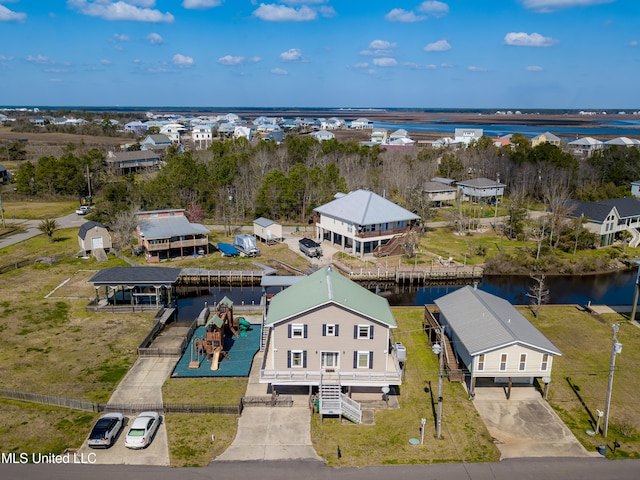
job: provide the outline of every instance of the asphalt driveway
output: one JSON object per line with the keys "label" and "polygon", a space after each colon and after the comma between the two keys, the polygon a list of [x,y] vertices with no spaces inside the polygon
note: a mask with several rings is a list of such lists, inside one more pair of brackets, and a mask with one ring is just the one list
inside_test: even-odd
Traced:
{"label": "asphalt driveway", "polygon": [[589,452],[583,447],[550,406],[533,387],[513,387],[510,400],[506,399],[505,390],[501,387],[477,387],[474,402],[476,408],[500,450],[502,459],[529,457],[596,457],[601,456],[596,452]]}

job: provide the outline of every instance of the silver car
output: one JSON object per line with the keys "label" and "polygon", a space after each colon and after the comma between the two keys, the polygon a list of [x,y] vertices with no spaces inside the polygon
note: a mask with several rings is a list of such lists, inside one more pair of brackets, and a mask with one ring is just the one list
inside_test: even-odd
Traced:
{"label": "silver car", "polygon": [[146,447],[150,444],[157,429],[160,423],[160,417],[157,412],[147,411],[139,414],[133,422],[125,438],[125,447],[132,449],[141,449]]}
{"label": "silver car", "polygon": [[91,432],[88,439],[88,446],[92,448],[97,448],[101,447],[108,448],[113,444],[124,424],[124,416],[120,413],[107,413],[98,419]]}

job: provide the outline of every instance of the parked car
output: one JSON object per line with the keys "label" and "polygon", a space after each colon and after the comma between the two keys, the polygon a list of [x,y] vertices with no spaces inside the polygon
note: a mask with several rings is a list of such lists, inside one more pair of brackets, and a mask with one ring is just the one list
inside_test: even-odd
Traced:
{"label": "parked car", "polygon": [[113,445],[113,444],[124,424],[124,416],[120,413],[107,413],[98,419],[91,432],[88,439],[88,446],[92,448],[97,448],[101,447],[108,448]]}
{"label": "parked car", "polygon": [[319,258],[322,257],[322,250],[320,244],[308,238],[304,238],[299,241],[299,247],[300,251],[306,255],[311,258],[315,257]]}
{"label": "parked car", "polygon": [[78,215],[86,215],[88,212],[89,214],[89,207],[83,205],[78,208],[75,213]]}
{"label": "parked car", "polygon": [[157,429],[160,423],[160,417],[157,412],[147,411],[139,414],[133,422],[125,438],[125,447],[132,449],[141,449],[146,447],[150,444]]}

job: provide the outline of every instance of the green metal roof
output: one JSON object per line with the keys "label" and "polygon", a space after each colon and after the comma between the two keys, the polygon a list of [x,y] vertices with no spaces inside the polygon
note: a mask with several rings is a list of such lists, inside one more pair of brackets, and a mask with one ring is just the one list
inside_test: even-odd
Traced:
{"label": "green metal roof", "polygon": [[226,296],[218,302],[220,303],[218,304],[223,304],[229,307],[233,307],[234,304],[233,301]]}
{"label": "green metal roof", "polygon": [[386,299],[375,294],[331,269],[331,267],[324,267],[307,277],[274,296],[270,303],[266,324],[271,325],[284,321],[310,310],[326,305],[335,304],[370,318],[394,329],[397,325]]}
{"label": "green metal roof", "polygon": [[206,325],[207,326],[211,325],[212,324],[221,329],[224,323],[222,319],[216,314],[211,318],[209,320]]}

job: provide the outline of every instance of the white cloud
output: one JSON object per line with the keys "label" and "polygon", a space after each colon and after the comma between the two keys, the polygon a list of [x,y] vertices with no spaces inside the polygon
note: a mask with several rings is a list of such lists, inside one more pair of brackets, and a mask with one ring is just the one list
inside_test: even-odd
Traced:
{"label": "white cloud", "polygon": [[286,70],[279,68],[273,68],[275,69],[271,69],[270,72],[271,73],[275,75],[288,75],[289,72]]}
{"label": "white cloud", "polygon": [[547,13],[567,8],[588,6],[613,2],[616,0],[521,0],[521,1],[525,8],[533,10],[542,13]]}
{"label": "white cloud", "polygon": [[403,9],[399,8],[394,8],[389,12],[385,15],[385,19],[390,22],[413,23],[422,21],[427,19],[427,17],[423,15],[417,15],[412,11],[407,11]]}
{"label": "white cloud", "polygon": [[382,40],[374,40],[369,44],[369,48],[376,49],[382,49],[386,50],[394,48],[397,46],[396,44],[388,41]]}
{"label": "white cloud", "polygon": [[424,48],[424,51],[428,52],[439,51],[447,51],[451,49],[452,48],[448,41],[444,39],[442,39],[435,42],[427,44]]}
{"label": "white cloud", "polygon": [[44,65],[47,64],[51,64],[56,63],[47,57],[39,54],[35,56],[31,55],[27,56],[26,60],[31,63]]}
{"label": "white cloud", "polygon": [[475,66],[469,66],[468,69],[469,71],[478,72],[485,72],[489,70],[485,67]]}
{"label": "white cloud", "polygon": [[424,66],[426,67],[424,68],[431,70],[437,69],[437,65],[433,64],[428,64]]}
{"label": "white cloud", "polygon": [[395,58],[389,57],[383,57],[379,58],[375,58],[372,63],[376,66],[383,67],[389,67],[396,66],[398,63]]}
{"label": "white cloud", "polygon": [[435,17],[441,17],[447,15],[449,12],[449,6],[445,3],[438,1],[425,1],[416,9],[421,12],[426,13]]}
{"label": "white cloud", "polygon": [[222,0],[183,0],[182,6],[187,9],[206,9],[216,7],[222,4]]}
{"label": "white cloud", "polygon": [[0,5],[0,22],[7,21],[22,21],[26,19],[27,15],[24,13],[19,12],[15,12],[9,9],[3,5]]}
{"label": "white cloud", "polygon": [[124,34],[119,34],[115,33],[113,36],[117,41],[126,42],[126,41],[130,41],[130,37],[128,35]]}
{"label": "white cloud", "polygon": [[218,63],[223,64],[221,65],[232,66],[239,65],[245,62],[245,57],[241,56],[235,56],[228,55],[221,57],[218,59]]}
{"label": "white cloud", "polygon": [[180,54],[175,54],[172,59],[172,63],[175,65],[184,66],[192,66],[194,63],[194,59],[191,57]]}
{"label": "white cloud", "polygon": [[282,61],[289,62],[296,62],[303,61],[304,59],[301,49],[293,48],[281,53],[279,56]]}
{"label": "white cloud", "polygon": [[142,63],[141,59],[136,58],[136,59],[133,60],[134,65],[135,64],[139,64]]}
{"label": "white cloud", "polygon": [[509,32],[504,39],[505,44],[513,46],[538,47],[549,47],[559,42],[551,37],[545,37],[537,33],[528,34],[524,32]]}
{"label": "white cloud", "polygon": [[309,21],[317,19],[317,11],[305,5],[297,9],[285,6],[286,5],[274,5],[261,4],[252,14],[262,20],[277,22],[302,21]]}
{"label": "white cloud", "polygon": [[100,64],[105,65],[110,65],[111,63],[111,61],[107,59],[101,59],[100,62]]}
{"label": "white cloud", "polygon": [[116,1],[106,0],[67,0],[68,6],[87,16],[97,17],[111,21],[133,21],[157,23],[160,22],[174,22],[174,17],[170,12],[163,13],[156,9],[148,8],[155,5],[155,0],[129,0],[125,1],[121,0]]}
{"label": "white cloud", "polygon": [[353,65],[354,68],[368,68],[369,66],[370,65],[366,62],[361,62]]}
{"label": "white cloud", "polygon": [[633,47],[637,47],[640,43],[638,41],[634,40],[629,43],[629,46]]}
{"label": "white cloud", "polygon": [[528,71],[542,71],[543,69],[543,67],[535,65],[530,65],[532,66],[527,66],[525,69]]}
{"label": "white cloud", "polygon": [[164,40],[161,35],[160,35],[156,33],[149,33],[151,34],[147,35],[146,39],[150,44],[154,45],[158,45],[164,43]]}

